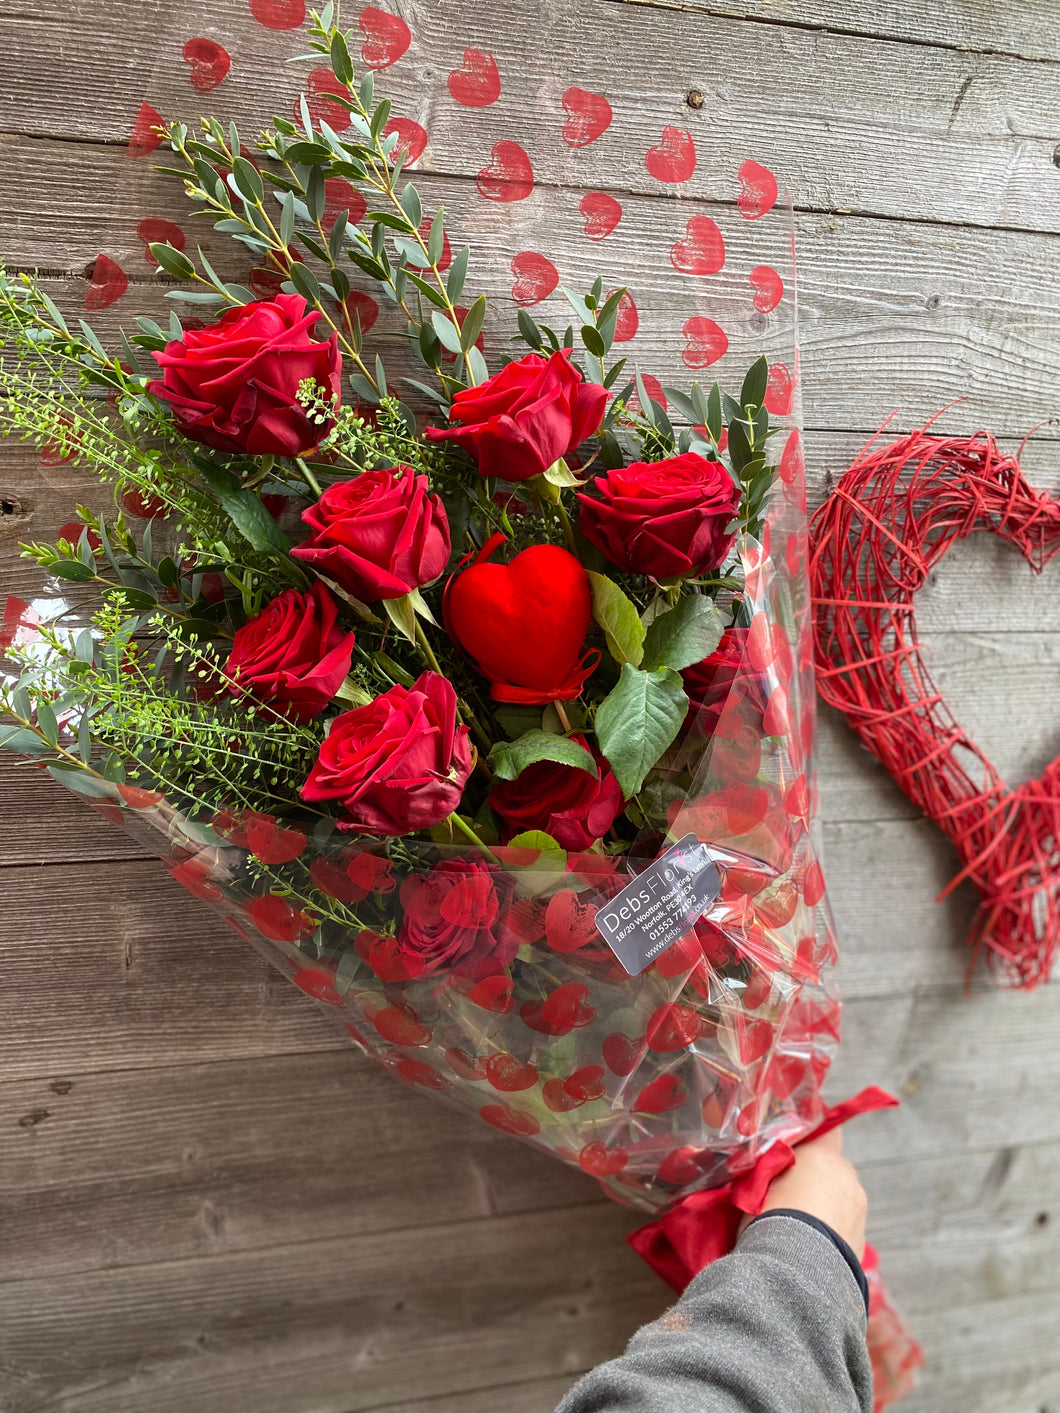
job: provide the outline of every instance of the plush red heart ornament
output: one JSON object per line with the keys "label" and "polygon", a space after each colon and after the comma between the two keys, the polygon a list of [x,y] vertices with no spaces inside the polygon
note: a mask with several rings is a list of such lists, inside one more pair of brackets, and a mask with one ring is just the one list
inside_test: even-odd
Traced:
{"label": "plush red heart ornament", "polygon": [[591,588],[587,574],[575,557],[557,545],[533,545],[516,555],[508,565],[486,562],[504,537],[496,534],[483,546],[474,563],[449,579],[444,600],[445,625],[451,637],[491,683],[491,695],[496,701],[536,704],[576,698],[599,661],[599,652],[581,653],[592,616]]}
{"label": "plush red heart ornament", "polygon": [[837,708],[910,799],[954,842],[963,866],[946,893],[967,877],[976,887],[982,900],[970,941],[977,951],[987,949],[994,973],[1003,984],[1031,987],[1046,979],[1060,938],[1060,757],[1037,779],[1011,790],[988,758],[960,726],[933,682],[920,650],[914,608],[915,595],[955,541],[983,529],[1013,544],[1038,573],[1060,548],[1060,503],[1036,492],[1023,477],[1017,459],[1002,454],[989,434],[943,440],[924,429],[889,445],[863,451],[814,518],[811,528],[811,574],[814,602],[817,685],[824,700]]}

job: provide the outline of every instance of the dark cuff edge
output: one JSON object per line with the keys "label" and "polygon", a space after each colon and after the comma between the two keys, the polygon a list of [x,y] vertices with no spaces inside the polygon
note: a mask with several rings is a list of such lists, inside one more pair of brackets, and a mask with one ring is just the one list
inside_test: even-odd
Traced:
{"label": "dark cuff edge", "polygon": [[801,1210],[786,1208],[773,1208],[753,1218],[745,1230],[749,1230],[751,1226],[770,1217],[781,1216],[798,1220],[818,1231],[830,1241],[846,1262],[859,1287],[867,1316],[869,1309],[869,1297],[867,1279],[861,1263],[851,1247],[833,1228],[823,1221]]}

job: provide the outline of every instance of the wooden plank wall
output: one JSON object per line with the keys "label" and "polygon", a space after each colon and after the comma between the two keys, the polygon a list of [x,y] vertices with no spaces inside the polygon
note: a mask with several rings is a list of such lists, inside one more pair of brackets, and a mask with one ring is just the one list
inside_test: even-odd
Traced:
{"label": "wooden plank wall", "polygon": [[[0,1410],[18,1413],[547,1413],[576,1373],[620,1350],[635,1327],[665,1307],[665,1293],[621,1241],[635,1219],[600,1198],[592,1182],[388,1081],[340,1043],[324,1018],[129,842],[27,768],[3,761],[0,831]],[[496,54],[511,120],[547,147],[558,95],[570,82],[608,93],[628,137],[593,179],[622,197],[635,233],[674,221],[674,207],[645,174],[640,157],[668,121],[694,130],[701,157],[694,195],[732,202],[735,165],[751,154],[783,174],[793,190],[800,257],[803,393],[813,503],[892,410],[906,428],[961,394],[947,428],[988,427],[1014,447],[1031,425],[1060,414],[1060,3],[1056,0],[724,0],[724,4],[563,0],[543,5],[394,0],[416,34],[410,58],[383,76],[398,108],[431,130],[423,187],[459,212],[480,161],[485,118],[438,101],[467,44]],[[877,1081],[902,1094],[903,1110],[867,1121],[848,1136],[872,1197],[872,1229],[894,1290],[921,1334],[930,1362],[909,1413],[1057,1413],[1060,1392],[1060,986],[1021,996],[964,984],[970,896],[931,901],[955,869],[949,850],[826,712],[819,752],[828,873],[842,941],[847,1034],[831,1092]],[[76,311],[101,248],[135,276],[131,294],[98,322],[159,304],[134,227],[145,212],[177,218],[181,204],[123,154],[141,100],[173,114],[215,105],[248,120],[285,106],[298,83],[282,62],[299,41],[255,26],[243,0],[0,0],[0,250],[12,264],[41,268],[57,297]],[[921,621],[939,682],[1013,781],[1037,772],[1060,748],[1060,618],[1054,573],[1036,583],[1002,546],[961,545],[923,594]],[[0,448],[0,593],[33,591],[15,542],[52,533],[93,490],[75,467],[46,467],[20,446]],[[666,252],[617,233],[600,267],[671,298]],[[189,88],[179,46],[191,35],[218,37],[233,52],[233,72],[206,102]],[[542,221],[581,193],[577,153],[538,165]],[[1026,471],[1043,488],[1057,486],[1058,431],[1047,425],[1026,451]],[[634,348],[645,366],[677,376],[681,365],[648,327]]]}

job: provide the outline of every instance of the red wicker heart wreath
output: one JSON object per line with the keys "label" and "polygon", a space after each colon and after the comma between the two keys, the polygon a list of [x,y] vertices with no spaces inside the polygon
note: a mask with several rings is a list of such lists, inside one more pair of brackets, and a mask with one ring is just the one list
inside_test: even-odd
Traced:
{"label": "red wicker heart wreath", "polygon": [[996,978],[1004,984],[1031,987],[1046,979],[1060,936],[1060,756],[1037,779],[1011,790],[988,758],[964,732],[932,680],[921,653],[914,608],[915,595],[955,541],[982,529],[1014,544],[1037,573],[1060,548],[1060,503],[1036,492],[1023,477],[1017,459],[1002,454],[989,434],[943,440],[924,429],[886,446],[865,449],[812,520],[811,556],[818,686],[823,699],[837,708],[906,794],[954,842],[964,866],[945,892],[967,877],[979,891],[981,903],[970,941],[977,952],[986,948]]}

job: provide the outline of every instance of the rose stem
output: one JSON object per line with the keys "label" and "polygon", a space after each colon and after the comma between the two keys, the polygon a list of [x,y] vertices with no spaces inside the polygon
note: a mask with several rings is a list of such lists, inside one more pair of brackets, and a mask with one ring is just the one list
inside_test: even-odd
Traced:
{"label": "rose stem", "polygon": [[562,502],[561,498],[557,497],[555,507],[560,523],[566,545],[571,554],[577,557],[577,550],[573,528]]}
{"label": "rose stem", "polygon": [[500,861],[490,848],[483,842],[471,827],[455,812],[449,816],[449,821],[473,843],[480,849],[483,854],[493,862],[499,864]]}
{"label": "rose stem", "polygon": [[[446,676],[435,655],[419,619],[415,616],[415,631],[417,643],[430,668],[441,676]],[[464,702],[458,698],[457,705],[458,714],[463,721],[468,724],[487,752],[492,751],[492,743],[482,728],[474,714]],[[484,762],[482,767],[485,773]]]}
{"label": "rose stem", "polygon": [[570,721],[562,704],[559,700],[554,700],[552,704],[554,707],[564,729],[568,734],[573,730]]}
{"label": "rose stem", "polygon": [[320,485],[315,476],[302,457],[295,457],[294,459],[302,474],[304,479],[310,488],[318,498],[322,495],[322,490]]}

